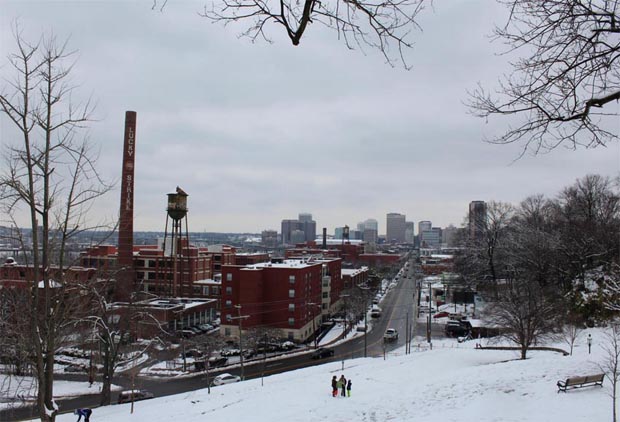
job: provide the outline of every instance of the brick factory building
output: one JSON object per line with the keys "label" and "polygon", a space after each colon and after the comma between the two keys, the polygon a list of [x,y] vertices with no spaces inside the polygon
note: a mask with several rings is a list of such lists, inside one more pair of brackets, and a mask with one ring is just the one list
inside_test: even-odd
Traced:
{"label": "brick factory building", "polygon": [[[135,270],[135,276],[136,290],[155,294],[161,296],[177,296],[191,298],[215,298],[214,292],[219,292],[215,285],[210,285],[207,281],[215,283],[214,279],[220,274],[223,265],[229,265],[235,263],[235,249],[227,245],[217,245],[206,248],[200,248],[188,245],[186,239],[180,239],[179,257],[170,256],[158,245],[133,246],[133,266]],[[105,271],[112,271],[116,268],[118,255],[118,247],[106,245],[92,248],[82,254],[81,259],[81,265]],[[177,277],[173,277],[176,271]]]}

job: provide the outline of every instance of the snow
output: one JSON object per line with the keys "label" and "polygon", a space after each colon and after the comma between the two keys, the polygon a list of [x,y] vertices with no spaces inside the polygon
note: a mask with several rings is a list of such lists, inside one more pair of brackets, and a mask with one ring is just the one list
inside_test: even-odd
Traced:
{"label": "snow", "polygon": [[[9,402],[12,398],[17,397],[24,401],[31,401],[36,400],[36,380],[32,377],[27,377],[3,375],[0,374],[0,409],[7,408],[13,406],[20,406],[22,402]],[[54,397],[57,399],[71,397],[88,394],[99,394],[103,385],[98,382],[93,383],[90,387],[88,382],[77,382],[56,380],[54,383]],[[112,384],[112,390],[117,391],[122,388]]]}
{"label": "snow", "polygon": [[[599,373],[598,364],[603,362],[602,331],[593,329],[583,333],[571,357],[553,352],[530,352],[528,360],[519,360],[517,351],[476,350],[473,342],[458,343],[454,340],[435,340],[431,351],[417,338],[411,354],[404,354],[404,347],[388,354],[387,358],[363,358],[329,363],[266,377],[262,387],[260,379],[214,387],[209,395],[206,389],[135,403],[134,413],[130,415],[130,405],[116,405],[94,409],[95,420],[122,422],[134,420],[201,422],[205,420],[220,421],[229,420],[263,422],[282,420],[289,422],[325,421],[336,422],[364,421],[478,422],[601,421],[611,419],[610,383],[606,379],[603,387],[590,387],[557,394],[556,381],[572,376]],[[331,397],[330,380],[334,374],[352,380],[352,397]],[[595,340],[590,356],[585,339],[590,332]],[[63,414],[56,419],[60,422],[75,421],[72,414]]]}

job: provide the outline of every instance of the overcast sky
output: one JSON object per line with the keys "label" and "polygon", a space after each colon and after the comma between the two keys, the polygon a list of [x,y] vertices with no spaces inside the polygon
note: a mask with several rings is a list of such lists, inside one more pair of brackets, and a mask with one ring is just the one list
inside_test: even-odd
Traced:
{"label": "overcast sky", "polygon": [[[470,200],[517,202],[538,192],[551,197],[589,172],[616,177],[620,167],[620,150],[618,142],[606,148],[572,151],[560,147],[550,154],[517,158],[521,147],[492,145],[482,141],[505,128],[505,122],[480,120],[468,114],[463,102],[478,82],[494,88],[498,77],[508,69],[501,45],[488,40],[494,24],[504,22],[506,12],[492,0],[438,0],[419,17],[423,32],[416,34],[414,49],[406,53],[411,70],[389,67],[377,52],[347,49],[334,32],[311,23],[299,47],[292,46],[278,26],[267,27],[274,43],[256,42],[238,37],[244,26],[213,24],[197,15],[207,0],[189,1],[169,0],[163,12],[151,11],[152,1],[57,1],[1,0],[0,72],[6,75],[6,55],[15,49],[10,24],[17,18],[27,37],[35,39],[44,31],[53,31],[60,38],[70,37],[69,46],[80,51],[72,80],[80,85],[78,95],[97,99],[96,122],[91,125],[88,137],[102,149],[98,167],[108,180],[120,181],[124,117],[125,110],[137,111],[135,230],[164,230],[166,197],[178,184],[188,193],[190,231],[241,232],[280,228],[281,219],[296,218],[299,212],[311,212],[319,228],[352,225],[371,217],[379,221],[379,233],[385,233],[386,212],[403,212],[409,221],[432,220],[434,226],[461,225]],[[120,182],[94,212],[109,219],[116,218],[120,192]],[[4,118],[0,122],[0,142],[11,143],[9,124]]]}

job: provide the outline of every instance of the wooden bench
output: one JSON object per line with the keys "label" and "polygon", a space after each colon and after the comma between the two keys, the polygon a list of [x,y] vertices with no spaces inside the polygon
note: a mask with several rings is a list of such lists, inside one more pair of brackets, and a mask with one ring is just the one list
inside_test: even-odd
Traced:
{"label": "wooden bench", "polygon": [[603,379],[604,381],[605,374],[595,374],[597,375],[592,375],[568,378],[564,381],[558,381],[557,384],[558,388],[558,392],[563,391],[565,392],[569,389],[571,389],[597,385],[602,387]]}

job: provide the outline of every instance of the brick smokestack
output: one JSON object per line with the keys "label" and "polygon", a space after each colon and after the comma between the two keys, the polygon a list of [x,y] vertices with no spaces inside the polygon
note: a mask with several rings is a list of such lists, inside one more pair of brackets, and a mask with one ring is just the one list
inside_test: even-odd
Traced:
{"label": "brick smokestack", "polygon": [[322,247],[323,249],[327,249],[327,228],[324,227],[322,230]]}
{"label": "brick smokestack", "polygon": [[117,300],[127,300],[131,291],[133,290],[134,271],[133,262],[133,220],[134,198],[134,181],[136,126],[136,119],[137,115],[135,111],[126,111],[125,118],[124,143],[123,154],[119,222],[118,249],[118,266],[121,270],[118,275],[118,281],[116,291]]}

